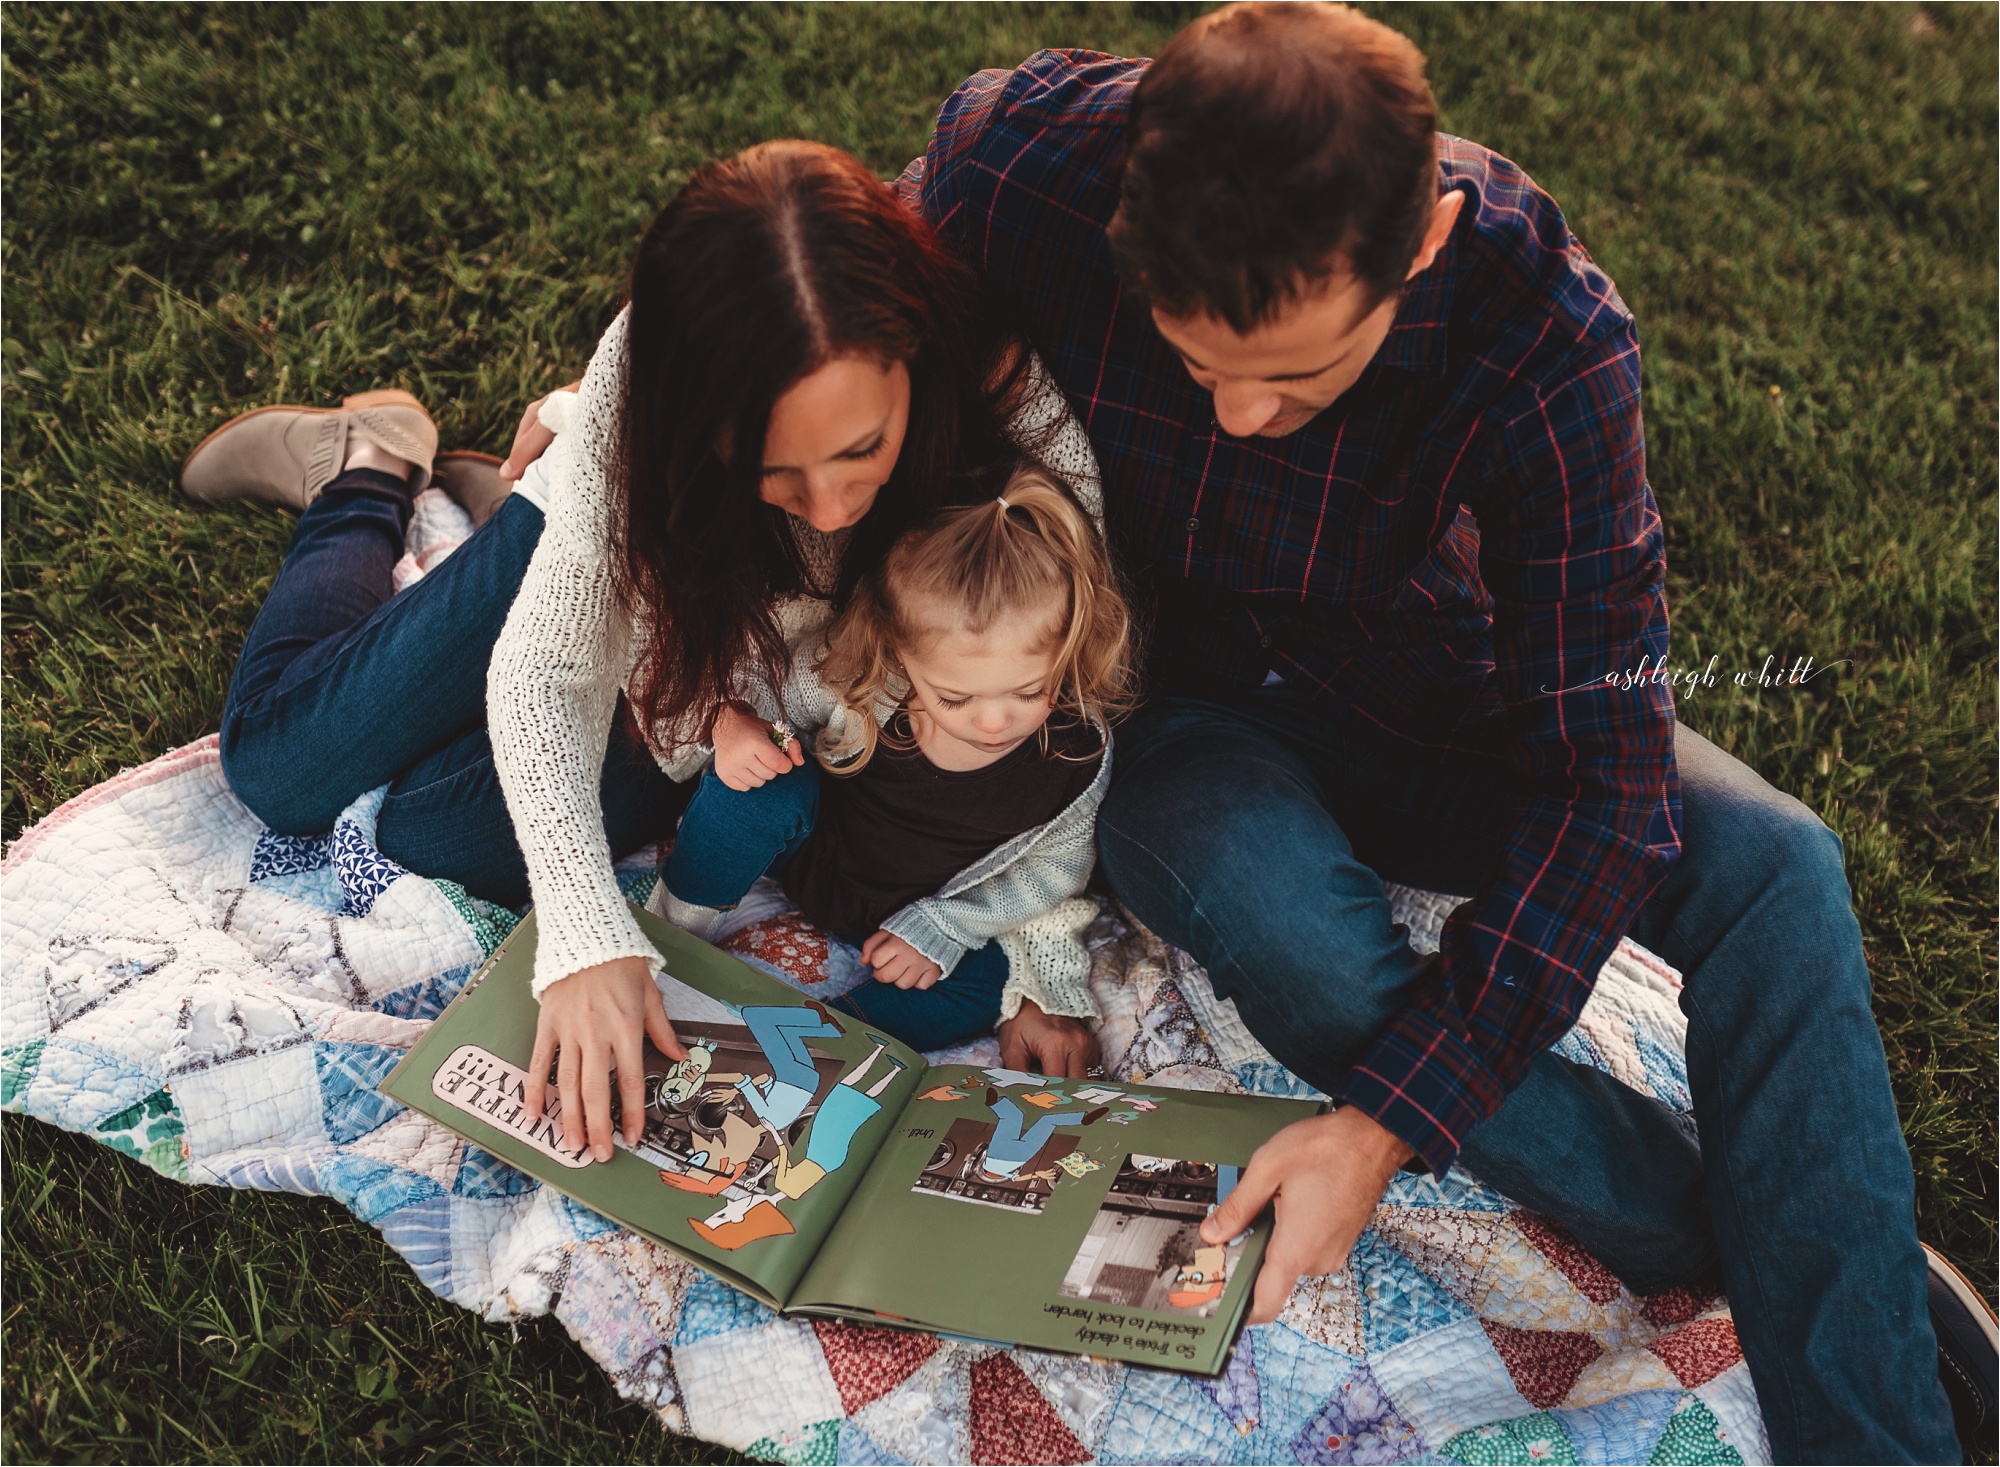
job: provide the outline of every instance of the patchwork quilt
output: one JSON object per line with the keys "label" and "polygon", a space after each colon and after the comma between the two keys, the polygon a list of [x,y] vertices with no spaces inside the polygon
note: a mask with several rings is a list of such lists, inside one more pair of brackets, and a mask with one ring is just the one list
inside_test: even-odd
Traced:
{"label": "patchwork quilt", "polygon": [[[176,1180],[328,1196],[377,1229],[431,1290],[496,1322],[553,1312],[625,1395],[653,1409],[668,1427],[780,1462],[1728,1463],[1768,1461],[1768,1444],[1725,1300],[1684,1291],[1636,1298],[1553,1222],[1524,1210],[1465,1173],[1397,1179],[1341,1275],[1301,1282],[1279,1322],[1245,1331],[1224,1376],[1207,1379],[915,1333],[786,1319],[378,1094],[374,1088],[519,918],[385,859],[372,840],[379,794],[357,801],[326,836],[301,840],[266,830],[227,790],[212,737],[166,755],[74,799],[16,841],[0,868],[0,1106],[85,1134]],[[1261,1049],[1195,963],[1120,914],[1108,911],[1090,931],[1107,1071],[1123,1081],[1299,1096],[1314,1093]],[[1677,975],[1628,941],[1618,948],[1561,1051],[1688,1113]],[[802,923],[775,890],[762,890],[735,913],[723,945],[805,992],[829,994],[860,980],[858,957]],[[1432,949],[1453,898],[1392,887],[1391,897],[1418,950]],[[635,900],[651,889],[652,863],[640,858],[621,876]],[[948,1056],[997,1062],[989,1041]]]}

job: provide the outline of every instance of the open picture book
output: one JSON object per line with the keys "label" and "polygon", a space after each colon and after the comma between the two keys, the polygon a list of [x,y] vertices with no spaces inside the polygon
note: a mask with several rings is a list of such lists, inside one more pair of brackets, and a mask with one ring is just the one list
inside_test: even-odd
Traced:
{"label": "open picture book", "polygon": [[1259,1145],[1280,1128],[1322,1108],[1315,1102],[1207,1093],[1095,1079],[1069,1080],[966,1064],[928,1065],[919,1053],[640,910],[637,917],[662,955],[664,1007],[689,1058],[676,1062],[647,1044],[644,1134],[602,1163],[565,1146],[557,1090],[540,1116],[528,1114],[523,1097],[539,1011],[531,990],[536,921],[526,918],[379,1088],[508,1163],[785,1312],[899,1326],[1208,1374],[1223,1370],[1265,1246],[1269,1217],[1223,1246],[1205,1245],[1197,1232]]}

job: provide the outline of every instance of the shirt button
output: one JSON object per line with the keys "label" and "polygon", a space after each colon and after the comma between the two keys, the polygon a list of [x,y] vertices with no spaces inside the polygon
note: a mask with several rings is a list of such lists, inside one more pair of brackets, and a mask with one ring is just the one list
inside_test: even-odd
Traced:
{"label": "shirt button", "polygon": [[1268,649],[1271,645],[1272,640],[1269,634],[1264,634],[1259,637],[1259,644],[1260,648]]}
{"label": "shirt button", "polygon": [[1191,535],[1199,531],[1200,523],[1198,518],[1192,517],[1186,521],[1186,530]]}

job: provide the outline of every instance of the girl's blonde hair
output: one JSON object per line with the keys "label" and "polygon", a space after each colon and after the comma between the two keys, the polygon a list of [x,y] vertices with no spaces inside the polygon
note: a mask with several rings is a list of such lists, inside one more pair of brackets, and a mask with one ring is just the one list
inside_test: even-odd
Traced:
{"label": "girl's blonde hair", "polygon": [[1048,471],[1033,463],[1016,469],[999,498],[946,510],[895,542],[875,572],[864,578],[831,630],[818,673],[827,686],[853,713],[843,737],[823,729],[816,752],[824,768],[849,775],[862,769],[885,738],[872,710],[901,702],[911,688],[896,649],[920,647],[926,638],[950,629],[981,635],[1010,616],[1055,614],[1050,636],[1057,651],[1049,682],[1051,702],[1086,721],[1111,720],[1129,709],[1132,699],[1131,615],[1093,522]]}

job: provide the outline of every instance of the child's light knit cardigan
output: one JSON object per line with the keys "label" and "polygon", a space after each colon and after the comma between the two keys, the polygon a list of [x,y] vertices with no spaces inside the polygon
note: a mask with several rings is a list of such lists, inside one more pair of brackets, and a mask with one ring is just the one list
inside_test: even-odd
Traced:
{"label": "child's light knit cardigan", "polygon": [[[650,615],[619,606],[610,556],[610,476],[626,362],[628,311],[619,314],[600,341],[562,431],[546,455],[545,528],[488,666],[488,718],[495,763],[526,865],[539,920],[534,993],[575,972],[624,957],[658,960],[618,889],[598,801],[602,763],[619,694],[631,681],[650,636]],[[932,897],[895,915],[889,928],[908,917],[905,939],[948,970],[976,934],[998,937],[1011,962],[1002,1015],[1010,1018],[1024,996],[1051,1012],[1085,1018],[1095,1013],[1085,981],[1088,963],[1079,935],[1093,908],[1076,898],[1094,863],[1094,813],[1109,779],[1109,746],[1093,787],[1056,821],[1009,842]],[[1101,481],[1087,439],[1044,367],[1031,362],[1030,392],[1009,430],[1070,484],[1101,528]],[[662,770],[678,780],[697,776],[713,755],[694,728],[654,727],[650,741]],[[792,596],[773,608],[796,665],[829,618],[826,601]],[[1019,912],[1018,921],[986,932],[995,920]],[[1080,837],[1071,813],[1085,814]]]}

